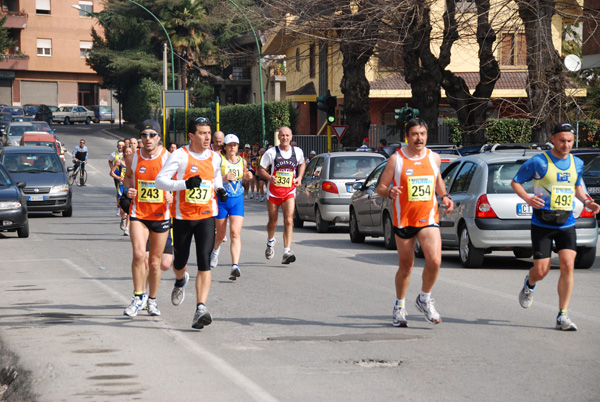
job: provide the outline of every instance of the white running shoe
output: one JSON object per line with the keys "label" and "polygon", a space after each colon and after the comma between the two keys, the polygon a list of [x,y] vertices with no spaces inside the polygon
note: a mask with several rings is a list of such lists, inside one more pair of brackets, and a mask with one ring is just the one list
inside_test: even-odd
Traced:
{"label": "white running shoe", "polygon": [[171,298],[172,304],[176,306],[180,305],[183,301],[185,297],[185,287],[189,279],[189,275],[188,272],[185,272],[183,285],[180,287],[174,286],[173,290],[172,291]]}
{"label": "white running shoe", "polygon": [[215,252],[214,248],[211,252],[210,259],[210,268],[212,269],[216,268],[218,264],[218,260],[220,251],[220,246]]}
{"label": "white running shoe", "polygon": [[211,314],[207,310],[206,305],[201,305],[197,307],[193,320],[192,328],[199,329],[205,328],[203,327],[212,323],[212,318]]}
{"label": "white running shoe", "polygon": [[407,314],[406,310],[404,306],[395,305],[394,307],[393,314],[393,326],[398,327],[407,327]]}
{"label": "white running shoe", "polygon": [[282,264],[289,264],[296,261],[296,258],[293,252],[293,251],[289,250],[291,251],[284,253],[282,260]]}
{"label": "white running shoe", "polygon": [[570,319],[566,313],[562,313],[557,316],[556,329],[557,329],[565,331],[577,331],[577,327]]}
{"label": "white running shoe", "polygon": [[121,207],[117,207],[116,211],[115,216],[120,216],[121,213],[120,208]]}
{"label": "white running shoe", "polygon": [[226,242],[227,242],[227,236],[224,236],[223,240],[221,241]]}
{"label": "white running shoe", "polygon": [[244,197],[245,200],[248,200],[249,199],[249,195],[247,193]]}
{"label": "white running shoe", "polygon": [[533,293],[535,289],[535,285],[533,289],[529,288],[528,283],[529,275],[526,275],[525,279],[524,284],[519,294],[519,300],[520,304],[523,308],[527,308],[531,306],[533,301]]}
{"label": "white running shoe", "polygon": [[158,310],[156,299],[152,300],[153,299],[148,299],[148,304],[147,302],[148,308],[148,314],[152,316],[160,316],[161,314],[159,308]]}
{"label": "white running shoe", "polygon": [[272,243],[267,242],[267,247],[265,251],[265,258],[269,260],[273,258],[274,254],[275,253],[274,248],[276,241],[275,239]]}
{"label": "white running shoe", "polygon": [[120,222],[120,229],[123,230],[126,228],[126,218],[122,218]]}
{"label": "white running shoe", "polygon": [[441,317],[439,313],[435,310],[434,304],[435,300],[431,299],[427,302],[421,302],[420,297],[421,296],[417,296],[415,303],[416,308],[421,312],[424,313],[426,321],[432,324],[437,324],[441,322]]}
{"label": "white running shoe", "polygon": [[234,281],[239,277],[241,276],[241,271],[240,273],[239,265],[235,264],[233,265],[232,266],[231,271],[229,279],[233,281]]}
{"label": "white running shoe", "polygon": [[129,228],[126,227],[123,231],[123,235],[125,236],[129,236],[130,235]]}
{"label": "white running shoe", "polygon": [[124,311],[124,315],[131,317],[135,317],[137,315],[138,311],[142,306],[142,297],[138,296],[133,296],[132,299],[131,303]]}

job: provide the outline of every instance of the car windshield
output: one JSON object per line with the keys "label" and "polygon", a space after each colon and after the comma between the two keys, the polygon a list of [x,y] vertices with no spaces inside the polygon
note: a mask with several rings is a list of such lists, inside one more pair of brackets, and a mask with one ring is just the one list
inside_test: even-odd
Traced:
{"label": "car windshield", "polygon": [[3,113],[1,114],[0,115],[0,121],[8,121],[8,122],[12,121],[12,116],[11,114],[7,114]]}
{"label": "car windshield", "polygon": [[364,156],[341,156],[337,157],[331,157],[330,166],[329,179],[365,179],[377,165],[381,162],[380,158]]}
{"label": "car windshield", "polygon": [[[499,163],[496,163],[488,165],[488,175],[487,194],[499,194],[514,193],[511,183],[521,166],[525,161],[521,160],[519,161],[511,161]],[[533,181],[530,181],[523,184],[524,189],[529,193],[533,193]]]}
{"label": "car windshield", "polygon": [[74,108],[70,107],[62,107],[58,109],[58,111],[63,112],[68,112],[72,110]]}
{"label": "car windshield", "polygon": [[2,162],[7,170],[12,173],[59,173],[63,171],[62,164],[57,154],[16,153],[9,154],[4,154]]}
{"label": "car windshield", "polygon": [[7,135],[10,136],[16,136],[21,137],[25,131],[33,131],[33,125],[29,126],[30,125],[21,125],[17,126],[9,126],[8,128]]}
{"label": "car windshield", "polygon": [[7,112],[12,114],[15,115],[23,114],[23,109],[19,107],[5,107],[1,110],[4,112]]}
{"label": "car windshield", "polygon": [[584,170],[584,174],[598,176],[600,177],[600,157],[597,157],[594,159],[585,166]]}
{"label": "car windshield", "polygon": [[55,147],[54,143],[49,141],[26,141],[22,144],[25,146],[45,146],[53,148]]}
{"label": "car windshield", "polygon": [[25,106],[24,111],[29,114],[34,114],[38,112],[39,106]]}
{"label": "car windshield", "polygon": [[49,123],[43,122],[35,122],[31,123],[33,124],[35,131],[45,131],[50,132],[51,130],[51,129],[48,124]]}

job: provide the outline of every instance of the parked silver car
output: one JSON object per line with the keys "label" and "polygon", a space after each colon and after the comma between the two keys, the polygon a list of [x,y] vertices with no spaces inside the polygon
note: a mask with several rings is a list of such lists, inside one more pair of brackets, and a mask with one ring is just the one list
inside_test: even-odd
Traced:
{"label": "parked silver car", "polygon": [[352,182],[358,180],[364,180],[367,176],[385,157],[379,153],[359,152],[337,152],[317,155],[310,162],[306,168],[301,185],[296,190],[294,221],[294,227],[302,227],[305,221],[312,221],[316,223],[317,233],[327,232],[329,226],[339,222],[349,222],[348,206],[353,192]]}
{"label": "parked silver car", "polygon": [[[347,183],[354,187],[355,191],[352,197],[349,208],[350,223],[349,227],[350,238],[353,243],[360,243],[364,242],[366,236],[377,237],[383,236],[384,240],[384,244],[387,249],[394,250],[396,246],[392,220],[393,212],[392,202],[387,198],[380,197],[375,191],[381,175],[387,164],[387,159],[373,170],[364,182]],[[441,172],[453,161],[457,160],[458,156],[441,154]]]}

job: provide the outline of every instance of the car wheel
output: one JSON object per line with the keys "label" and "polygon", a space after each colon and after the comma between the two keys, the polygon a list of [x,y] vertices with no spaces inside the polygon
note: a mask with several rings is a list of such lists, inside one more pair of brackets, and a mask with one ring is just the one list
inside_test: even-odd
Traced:
{"label": "car wheel", "polygon": [[85,121],[85,124],[88,125],[91,123],[91,118],[88,116]]}
{"label": "car wheel", "polygon": [[113,124],[115,123],[115,120],[112,120],[110,121],[112,125]]}
{"label": "car wheel", "polygon": [[29,228],[28,221],[25,225],[20,228],[17,229],[17,234],[19,238],[28,238],[29,236]]}
{"label": "car wheel", "polygon": [[62,216],[65,217],[71,217],[73,212],[72,205],[67,209],[68,210],[62,211]]}
{"label": "car wheel", "polygon": [[70,119],[69,117],[65,117],[64,122],[65,125],[67,125],[71,124]]}
{"label": "car wheel", "polygon": [[424,253],[420,244],[418,240],[416,240],[414,248],[414,254],[416,258],[424,258]]}
{"label": "car wheel", "polygon": [[98,120],[100,119],[96,117],[94,120],[94,123],[98,124],[100,120]]}
{"label": "car wheel", "polygon": [[302,228],[304,224],[304,221],[301,219],[300,218],[298,213],[297,208],[295,208],[293,216],[293,226],[296,228]]}
{"label": "car wheel", "polygon": [[577,254],[574,267],[580,269],[588,269],[594,264],[596,255],[596,248],[582,248],[577,248]]}
{"label": "car wheel", "polygon": [[472,243],[466,226],[464,226],[461,231],[460,237],[459,252],[460,259],[463,266],[467,268],[479,267],[482,264],[484,256],[484,250],[475,248]]}
{"label": "car wheel", "polygon": [[315,217],[316,229],[318,233],[328,233],[329,223],[323,220],[318,206],[316,206]]}
{"label": "car wheel", "polygon": [[530,258],[533,254],[533,250],[531,249],[515,248],[513,251],[514,254],[516,258]]}
{"label": "car wheel", "polygon": [[365,236],[359,232],[358,224],[354,210],[351,210],[350,214],[350,218],[349,229],[350,239],[352,243],[363,243],[365,240]]}
{"label": "car wheel", "polygon": [[384,235],[384,243],[385,247],[389,250],[396,250],[396,242],[392,219],[387,212],[384,216],[384,225],[383,229]]}

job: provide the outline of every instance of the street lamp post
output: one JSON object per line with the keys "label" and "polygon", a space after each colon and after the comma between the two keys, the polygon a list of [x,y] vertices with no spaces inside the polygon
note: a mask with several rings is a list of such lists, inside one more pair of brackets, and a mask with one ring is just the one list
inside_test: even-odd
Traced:
{"label": "street lamp post", "polygon": [[265,140],[265,112],[264,105],[263,82],[262,78],[261,55],[261,50],[258,38],[256,33],[251,22],[248,18],[243,10],[233,0],[229,0],[242,14],[248,23],[254,36],[257,48],[258,56],[259,79],[260,91],[261,109],[262,131],[262,142],[264,146]]}

